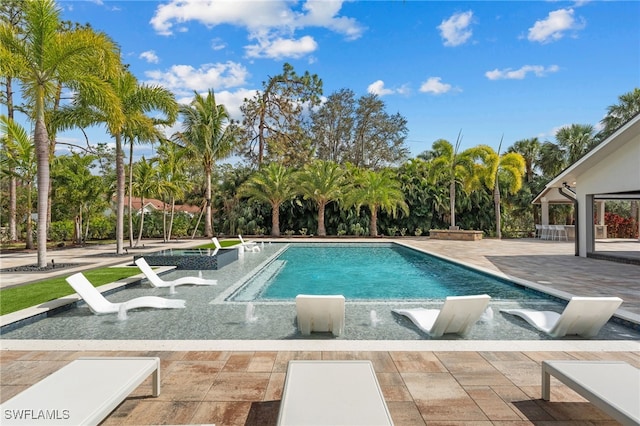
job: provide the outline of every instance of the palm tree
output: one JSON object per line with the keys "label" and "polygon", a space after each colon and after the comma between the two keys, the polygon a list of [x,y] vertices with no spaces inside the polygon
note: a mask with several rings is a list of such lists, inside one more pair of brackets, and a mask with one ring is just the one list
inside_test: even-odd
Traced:
{"label": "palm tree", "polygon": [[615,131],[632,118],[640,113],[640,88],[635,88],[634,90],[622,95],[618,99],[620,103],[612,105],[607,108],[607,114],[601,121],[601,123],[604,127],[597,136],[598,140],[602,141],[615,132]]}
{"label": "palm tree", "polygon": [[[135,245],[136,247],[140,245],[143,233],[144,219],[145,214],[144,209],[145,198],[149,198],[153,194],[161,192],[165,184],[159,177],[159,171],[154,165],[154,161],[147,161],[143,156],[133,167],[133,173],[135,176],[135,180],[132,188],[135,193],[139,196],[141,205],[139,214],[140,218],[138,237]],[[133,215],[131,211],[129,215]]]}
{"label": "palm tree", "polygon": [[29,0],[24,2],[26,31],[20,35],[4,22],[0,27],[0,63],[12,63],[15,77],[20,81],[24,97],[33,106],[32,119],[35,123],[34,139],[37,159],[38,205],[38,267],[46,267],[47,220],[50,177],[49,162],[50,158],[49,139],[45,114],[47,102],[56,97],[54,91],[60,83],[79,93],[94,93],[102,106],[108,108],[118,100],[104,81],[121,70],[119,53],[115,43],[104,34],[84,28],[61,32],[60,12],[53,0]]}
{"label": "palm tree", "polygon": [[[143,143],[161,139],[163,135],[158,126],[172,124],[176,120],[178,105],[172,93],[163,87],[140,84],[131,72],[124,70],[107,82],[118,98],[115,111],[94,107],[95,101],[90,93],[79,93],[74,99],[72,105],[62,108],[56,116],[61,128],[76,126],[83,127],[102,123],[106,124],[109,134],[114,138],[116,147],[116,249],[117,254],[123,254],[125,188],[124,143],[130,143],[129,164],[129,190],[131,194],[132,176],[133,145],[135,141]],[[130,245],[133,245],[133,237],[132,224],[130,219],[129,228]],[[148,113],[153,113],[155,117],[149,117]],[[124,120],[119,119],[123,113]],[[131,212],[131,203],[128,210]]]}
{"label": "palm tree", "polygon": [[159,172],[161,177],[168,185],[163,193],[168,199],[171,210],[168,227],[164,218],[166,215],[163,216],[163,233],[165,241],[170,241],[171,239],[175,209],[176,198],[184,196],[191,186],[191,184],[186,173],[187,162],[186,157],[187,151],[179,145],[169,140],[162,140],[158,149],[159,167]]}
{"label": "palm tree", "polygon": [[560,128],[556,133],[555,137],[558,145],[563,151],[567,160],[567,166],[568,166],[574,163],[593,148],[597,143],[594,136],[594,127],[591,125],[585,125],[574,124]]}
{"label": "palm tree", "polygon": [[20,180],[26,184],[27,198],[26,241],[26,249],[33,249],[32,208],[32,193],[33,183],[37,172],[35,151],[32,140],[22,126],[6,116],[0,114],[0,134],[5,134],[2,140],[3,154],[1,169],[2,174]]}
{"label": "palm tree", "polygon": [[325,211],[326,205],[333,201],[338,201],[346,192],[346,186],[345,171],[335,162],[317,160],[305,166],[299,177],[299,190],[305,199],[310,199],[314,201],[318,210],[317,219],[318,224],[317,233],[318,236],[326,236],[325,219]]}
{"label": "palm tree", "polygon": [[396,217],[398,207],[407,215],[409,212],[409,208],[405,201],[400,182],[391,173],[390,169],[384,169],[380,171],[362,170],[357,174],[356,185],[352,190],[347,197],[350,201],[359,210],[361,206],[368,206],[371,213],[370,220],[370,236],[374,237],[378,236],[377,227],[377,222],[378,210],[385,211]]}
{"label": "palm tree", "polygon": [[280,225],[279,214],[280,206],[286,201],[293,199],[296,195],[296,190],[294,185],[295,175],[294,170],[279,163],[274,162],[262,167],[259,171],[250,177],[238,190],[238,196],[243,197],[247,197],[253,201],[269,203],[272,209],[272,223],[271,236],[275,237],[280,236]]}
{"label": "palm tree", "polygon": [[515,142],[512,147],[510,147],[508,151],[520,154],[525,161],[525,173],[528,183],[533,182],[534,170],[540,154],[541,144],[537,137],[520,140]]}
{"label": "palm tree", "polygon": [[518,192],[522,186],[522,181],[525,171],[525,160],[519,153],[511,152],[500,155],[501,141],[497,152],[487,145],[481,145],[472,149],[482,161],[482,164],[478,165],[476,170],[475,177],[479,183],[483,185],[493,193],[495,218],[496,222],[496,237],[501,240],[501,205],[500,184],[501,182],[507,185],[507,193],[514,194]]}
{"label": "palm tree", "polygon": [[456,142],[455,147],[449,142],[443,139],[436,140],[432,146],[432,152],[423,154],[423,158],[430,158],[431,167],[429,171],[429,177],[432,183],[436,183],[439,179],[443,179],[449,184],[449,197],[450,229],[456,229],[455,211],[456,197],[456,184],[464,184],[469,180],[472,174],[472,160],[468,151],[458,152],[461,141],[461,134],[459,134]]}
{"label": "palm tree", "polygon": [[206,98],[194,91],[194,99],[190,104],[180,107],[180,113],[183,117],[183,132],[176,134],[176,138],[183,141],[191,153],[194,159],[199,159],[202,163],[205,176],[205,199],[206,203],[205,236],[213,237],[212,218],[212,187],[211,178],[215,161],[229,157],[232,153],[235,142],[234,135],[229,126],[230,118],[224,105],[217,105],[213,90],[209,89]]}

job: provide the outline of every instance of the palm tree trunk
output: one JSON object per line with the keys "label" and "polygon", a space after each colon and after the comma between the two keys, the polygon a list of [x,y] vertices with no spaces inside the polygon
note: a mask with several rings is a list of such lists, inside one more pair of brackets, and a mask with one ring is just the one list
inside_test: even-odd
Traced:
{"label": "palm tree trunk", "polygon": [[210,168],[206,172],[206,201],[205,232],[205,237],[209,238],[213,237],[212,220],[212,206],[211,199],[212,195],[211,174],[212,174]]}
{"label": "palm tree trunk", "polygon": [[375,206],[371,206],[370,211],[371,209],[370,228],[370,236],[372,237],[376,237],[378,236],[377,229],[377,206],[373,205]]}
{"label": "palm tree trunk", "polygon": [[[117,192],[116,196],[117,200],[116,223],[116,254],[120,255],[123,254],[124,226],[124,209],[125,187],[125,180],[124,161],[123,157],[121,136],[116,133],[116,163],[117,185]],[[131,211],[129,211],[129,215],[131,215]]]}
{"label": "palm tree trunk", "polygon": [[143,231],[144,215],[144,197],[141,197],[140,219],[139,231],[135,247],[137,247],[140,245]]}
{"label": "palm tree trunk", "polygon": [[133,247],[133,230],[132,207],[133,181],[133,169],[132,165],[133,149],[133,141],[131,141],[130,144],[129,167],[128,170],[129,179],[128,188],[128,193],[129,195],[128,202],[129,220],[128,218],[129,225],[128,229],[129,239],[129,247]]}
{"label": "palm tree trunk", "polygon": [[494,208],[496,220],[496,237],[501,240],[501,207],[500,205],[501,201],[498,181],[496,178],[494,189]]}
{"label": "palm tree trunk", "polygon": [[47,267],[47,218],[49,193],[50,174],[48,138],[47,131],[44,119],[44,90],[39,86],[36,96],[36,120],[34,134],[36,148],[37,166],[38,198],[37,251],[38,267],[43,268]]}
{"label": "palm tree trunk", "polygon": [[34,248],[33,236],[32,217],[32,194],[31,196],[32,189],[32,185],[30,181],[27,186],[27,191],[28,189],[27,195],[28,213],[26,225],[26,249],[30,250]]}
{"label": "palm tree trunk", "polygon": [[455,199],[456,195],[455,186],[455,180],[451,179],[449,191],[450,191],[450,229],[455,229],[456,227],[455,212]]}
{"label": "palm tree trunk", "polygon": [[318,203],[318,233],[317,231],[318,236],[326,236],[326,232],[324,220],[325,214],[325,209],[326,203]]}
{"label": "palm tree trunk", "polygon": [[272,207],[272,226],[271,235],[275,237],[276,237],[280,236],[279,221],[279,205],[273,204]]}

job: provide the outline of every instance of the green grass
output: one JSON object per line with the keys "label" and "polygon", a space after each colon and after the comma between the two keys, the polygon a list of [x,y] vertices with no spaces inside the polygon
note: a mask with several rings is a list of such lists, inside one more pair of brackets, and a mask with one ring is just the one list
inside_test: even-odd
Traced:
{"label": "green grass", "polygon": [[[66,282],[66,275],[19,286],[0,290],[0,316],[26,308],[44,303],[62,297],[75,293],[72,287]],[[136,275],[142,273],[138,268],[124,267],[111,267],[109,268],[100,268],[83,272],[89,281],[96,287]]]}

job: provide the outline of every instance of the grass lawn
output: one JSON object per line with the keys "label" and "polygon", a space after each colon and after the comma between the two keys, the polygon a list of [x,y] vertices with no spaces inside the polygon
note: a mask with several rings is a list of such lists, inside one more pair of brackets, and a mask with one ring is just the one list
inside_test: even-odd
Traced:
{"label": "grass lawn", "polygon": [[[0,290],[0,315],[11,313],[26,308],[37,305],[62,297],[76,293],[73,289],[66,281],[66,276],[61,276],[16,287]],[[87,278],[95,287],[113,282],[142,273],[138,268],[124,267],[111,267],[109,268],[100,268],[83,272]]]}

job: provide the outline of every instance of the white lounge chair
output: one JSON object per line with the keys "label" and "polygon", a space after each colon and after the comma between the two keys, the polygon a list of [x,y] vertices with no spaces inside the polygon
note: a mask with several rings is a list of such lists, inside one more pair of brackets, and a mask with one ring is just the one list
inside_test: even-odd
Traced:
{"label": "white lounge chair", "polygon": [[156,357],[111,357],[95,358],[76,359],[0,405],[2,416],[2,425],[98,425],[141,384],[151,375],[152,395],[156,398],[160,393],[160,359]]}
{"label": "white lounge chair", "polygon": [[490,299],[489,295],[484,294],[482,295],[460,296],[447,296],[441,309],[427,309],[423,308],[401,309],[393,309],[392,312],[408,317],[419,329],[433,337],[439,337],[444,334],[451,333],[465,334],[471,326],[477,322],[485,311]]}
{"label": "white lounge chair", "polygon": [[572,297],[562,313],[550,311],[540,311],[532,309],[501,309],[501,312],[521,317],[534,327],[554,337],[562,337],[566,335],[579,335],[586,338],[595,337],[603,326],[604,326],[624,300],[617,297]]}
{"label": "white lounge chair", "polygon": [[254,252],[258,252],[260,251],[260,247],[258,246],[256,242],[251,241],[247,242],[243,239],[242,235],[238,235],[240,241],[242,246],[247,250]]}
{"label": "white lounge chair", "polygon": [[330,332],[335,336],[339,336],[344,332],[345,318],[345,298],[341,295],[296,295],[296,307],[298,328],[303,335],[310,335],[311,332]]}
{"label": "white lounge chair", "polygon": [[143,257],[141,257],[135,260],[135,264],[140,268],[153,287],[161,288],[166,287],[170,287],[170,293],[175,294],[175,286],[186,285],[216,285],[218,280],[190,276],[186,277],[181,277],[175,280],[168,281],[162,279],[156,274]]}
{"label": "white lounge chair", "polygon": [[128,310],[136,308],[155,308],[162,309],[185,308],[185,300],[175,300],[163,298],[155,296],[146,296],[135,298],[125,302],[113,303],[107,300],[88,280],[81,272],[66,278],[67,281],[86,303],[94,314],[103,314],[118,313],[118,319],[126,319]]}

